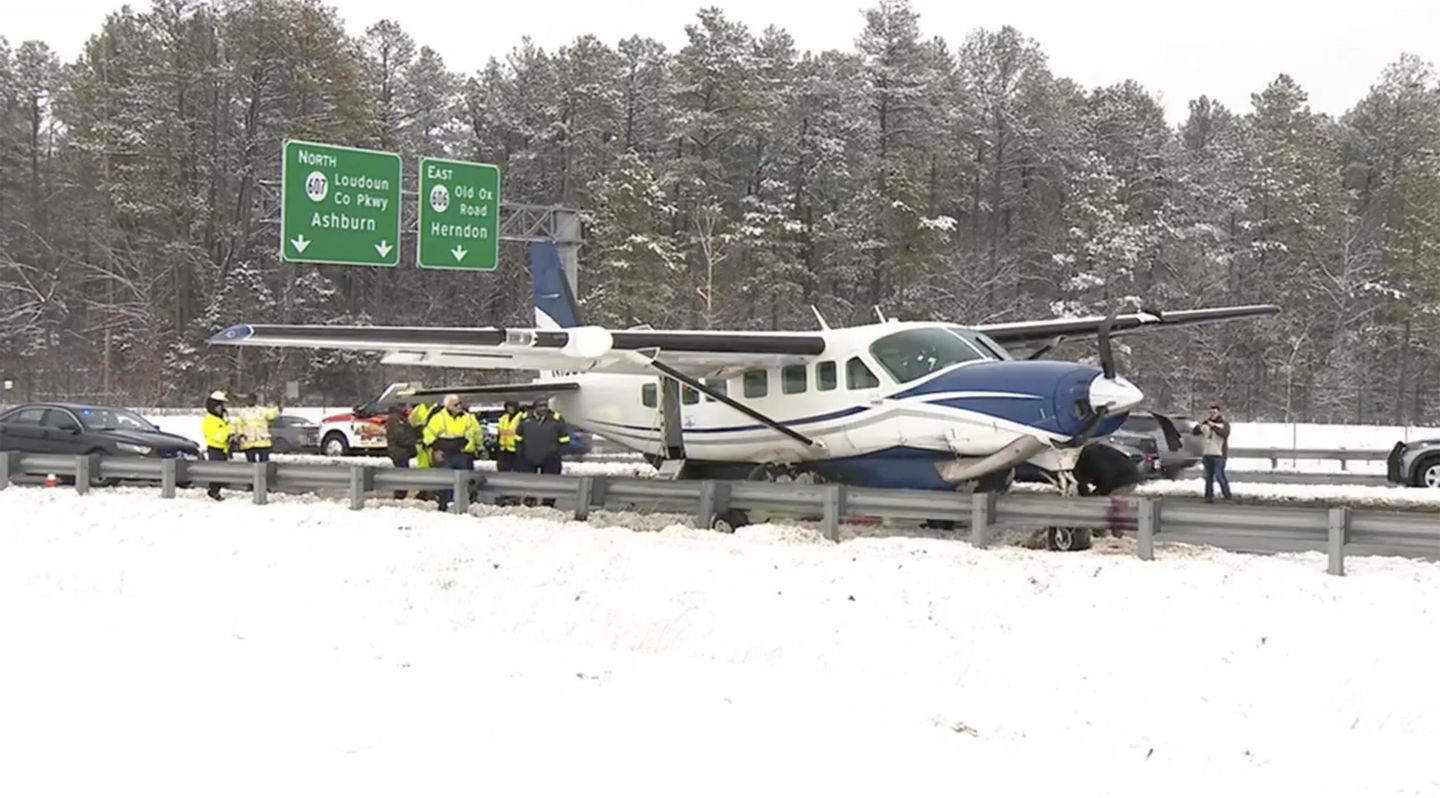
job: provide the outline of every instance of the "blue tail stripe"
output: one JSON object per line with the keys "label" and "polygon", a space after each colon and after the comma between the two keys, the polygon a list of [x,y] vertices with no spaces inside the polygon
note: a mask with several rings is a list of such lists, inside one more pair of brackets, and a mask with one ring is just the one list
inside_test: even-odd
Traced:
{"label": "blue tail stripe", "polygon": [[576,301],[570,290],[556,244],[549,241],[531,243],[529,250],[529,256],[533,285],[533,300],[537,315],[537,326],[541,326],[539,317],[542,313],[562,328],[578,327],[583,325]]}

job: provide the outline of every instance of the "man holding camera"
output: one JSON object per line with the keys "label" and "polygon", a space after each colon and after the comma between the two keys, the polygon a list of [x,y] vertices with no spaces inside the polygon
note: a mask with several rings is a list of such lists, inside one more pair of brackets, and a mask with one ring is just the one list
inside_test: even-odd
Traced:
{"label": "man holding camera", "polygon": [[1218,482],[1224,499],[1229,500],[1233,498],[1225,469],[1228,456],[1228,438],[1231,430],[1230,423],[1223,417],[1219,404],[1211,404],[1208,417],[1194,428],[1193,433],[1202,437],[1202,459],[1205,477],[1205,498],[1207,502],[1214,503],[1214,485]]}

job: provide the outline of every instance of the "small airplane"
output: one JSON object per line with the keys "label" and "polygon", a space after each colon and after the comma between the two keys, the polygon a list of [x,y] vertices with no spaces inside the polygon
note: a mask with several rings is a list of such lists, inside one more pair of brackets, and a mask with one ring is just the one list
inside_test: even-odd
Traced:
{"label": "small airplane", "polygon": [[[574,425],[643,454],[671,478],[814,480],[886,488],[1004,491],[1018,466],[1036,466],[1065,493],[1110,493],[1139,482],[1138,469],[1121,453],[1096,442],[1115,431],[1145,395],[1116,371],[1110,338],[1140,330],[1259,317],[1279,312],[1275,305],[1258,305],[972,325],[886,319],[862,326],[831,328],[816,311],[820,330],[807,332],[615,329],[584,325],[554,244],[542,242],[530,246],[535,328],[337,326],[238,324],[211,335],[210,344],[359,350],[385,353],[381,363],[394,365],[540,371],[538,381],[400,392],[413,400],[455,393],[480,401],[545,397]],[[1039,359],[1064,340],[1097,340],[1100,366]],[[1029,351],[1021,360],[1006,347]]]}

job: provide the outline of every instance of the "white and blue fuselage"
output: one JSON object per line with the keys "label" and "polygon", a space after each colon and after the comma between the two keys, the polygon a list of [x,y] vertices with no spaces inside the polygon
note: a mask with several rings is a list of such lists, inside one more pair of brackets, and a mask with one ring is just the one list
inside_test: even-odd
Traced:
{"label": "white and blue fuselage", "polygon": [[[681,391],[680,418],[686,459],[719,463],[803,463],[851,483],[880,487],[950,487],[934,466],[941,461],[987,456],[1026,435],[1050,444],[1028,461],[1047,471],[1071,470],[1080,447],[1064,445],[1087,430],[1093,407],[1109,406],[1107,418],[1089,434],[1109,434],[1143,395],[1122,378],[1105,378],[1099,368],[1078,363],[1012,360],[1000,346],[967,329],[942,324],[891,322],[825,331],[826,351],[802,364],[752,370],[703,381],[707,385],[816,442],[808,447],[743,413],[687,387]],[[661,378],[626,374],[568,374],[581,390],[554,396],[553,403],[577,425],[634,450],[657,457],[665,456],[664,416],[658,400]],[[929,370],[932,365],[957,356],[967,359]]]}

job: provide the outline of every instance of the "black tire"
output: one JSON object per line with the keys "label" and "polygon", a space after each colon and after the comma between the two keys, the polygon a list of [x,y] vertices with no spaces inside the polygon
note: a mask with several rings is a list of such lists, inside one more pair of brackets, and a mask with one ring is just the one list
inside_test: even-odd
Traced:
{"label": "black tire", "polygon": [[956,522],[952,520],[936,519],[928,519],[922,523],[921,528],[948,531],[953,531],[956,526]]}
{"label": "black tire", "polygon": [[1052,551],[1081,551],[1090,549],[1092,545],[1092,532],[1089,528],[1069,527],[1051,527],[1046,530],[1046,540],[1047,548]]}
{"label": "black tire", "polygon": [[729,510],[715,515],[711,523],[711,530],[726,534],[732,534],[740,528],[750,523],[748,516],[743,510]]}
{"label": "black tire", "polygon": [[1440,488],[1440,456],[1429,456],[1419,461],[1413,470],[1411,484],[1415,487]]}
{"label": "black tire", "polygon": [[321,443],[320,450],[323,455],[335,457],[338,456],[349,456],[352,452],[348,441],[343,433],[337,432],[332,432],[327,434]]}

